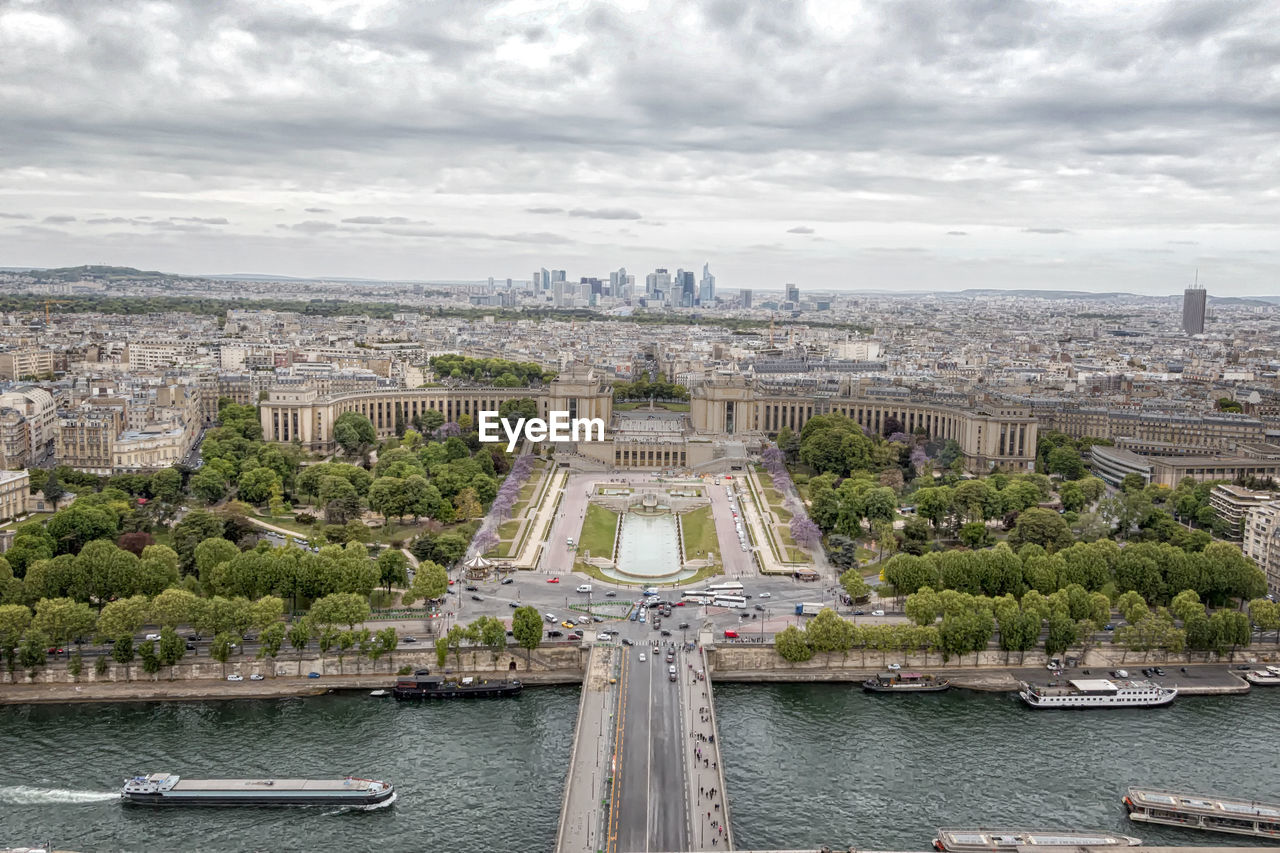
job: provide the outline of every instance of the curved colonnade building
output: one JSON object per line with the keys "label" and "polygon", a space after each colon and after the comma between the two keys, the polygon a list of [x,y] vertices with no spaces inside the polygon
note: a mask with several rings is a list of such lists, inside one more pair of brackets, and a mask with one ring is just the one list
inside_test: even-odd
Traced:
{"label": "curved colonnade building", "polygon": [[322,396],[312,389],[272,388],[260,406],[264,438],[279,442],[298,442],[309,451],[329,453],[334,449],[333,426],[339,415],[352,410],[369,417],[379,437],[394,436],[398,418],[407,424],[427,410],[440,412],[449,423],[467,415],[474,421],[481,411],[496,411],[507,400],[532,399],[542,419],[557,411],[568,412],[570,418],[600,418],[606,425],[605,441],[555,445],[565,463],[589,469],[683,467],[706,470],[742,462],[762,448],[765,439],[785,427],[798,432],[809,418],[822,414],[843,414],[878,435],[896,421],[907,434],[921,429],[932,438],[955,439],[963,452],[966,468],[972,472],[1029,470],[1035,454],[1037,423],[1028,409],[998,404],[938,402],[924,399],[892,400],[855,397],[853,385],[843,384],[835,392],[785,387],[737,377],[709,379],[692,388],[689,414],[639,410],[614,412],[612,386],[592,369],[574,366],[543,388],[501,388],[489,386],[462,386],[366,391]]}

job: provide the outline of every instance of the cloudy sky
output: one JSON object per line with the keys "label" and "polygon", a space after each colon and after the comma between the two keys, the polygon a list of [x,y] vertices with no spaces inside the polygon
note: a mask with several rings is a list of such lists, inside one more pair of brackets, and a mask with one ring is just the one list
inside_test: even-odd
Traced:
{"label": "cloudy sky", "polygon": [[421,279],[527,278],[536,267],[565,268],[571,277],[710,264],[722,287],[953,289],[988,286],[1177,292],[1196,274],[1216,295],[1280,294],[1280,5],[1273,2],[952,2],[816,3],[732,0],[592,3],[388,2],[107,2],[0,0],[0,266],[126,265],[188,273],[247,272]]}

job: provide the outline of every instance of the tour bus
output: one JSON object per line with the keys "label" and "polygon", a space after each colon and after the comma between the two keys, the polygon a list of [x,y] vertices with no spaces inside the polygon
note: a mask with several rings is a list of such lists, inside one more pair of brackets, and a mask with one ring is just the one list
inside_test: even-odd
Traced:
{"label": "tour bus", "polygon": [[744,589],[742,582],[731,581],[708,585],[707,590],[713,592],[720,592],[741,593]]}
{"label": "tour bus", "polygon": [[745,608],[747,601],[745,597],[725,594],[718,594],[712,602],[716,606],[735,608]]}

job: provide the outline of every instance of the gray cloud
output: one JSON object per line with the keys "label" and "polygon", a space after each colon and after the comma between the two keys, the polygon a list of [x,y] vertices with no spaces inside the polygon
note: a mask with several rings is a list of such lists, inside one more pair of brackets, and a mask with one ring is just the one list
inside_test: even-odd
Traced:
{"label": "gray cloud", "polygon": [[796,234],[813,234],[816,232],[813,228],[806,226],[796,226],[787,230],[787,233]]}
{"label": "gray cloud", "polygon": [[45,217],[42,221],[46,224],[65,224],[77,222],[76,216],[66,215],[51,215]]}
{"label": "gray cloud", "polygon": [[[6,57],[0,161],[11,178],[4,201],[29,213],[0,215],[66,226],[46,235],[0,228],[0,253],[63,266],[88,250],[145,268],[208,269],[229,251],[254,271],[292,273],[328,263],[335,274],[479,279],[488,274],[525,276],[532,261],[594,272],[627,264],[689,265],[715,245],[724,286],[769,287],[792,269],[812,287],[849,287],[841,258],[867,244],[910,245],[966,221],[965,260],[942,270],[928,257],[889,256],[874,271],[885,284],[935,282],[942,288],[1023,283],[1029,270],[1051,287],[1043,251],[1051,244],[1060,269],[1086,269],[1098,289],[1167,288],[1167,270],[1115,246],[1210,244],[1232,259],[1279,241],[1280,201],[1271,190],[1279,112],[1280,7],[1268,3],[1164,0],[1083,15],[1069,5],[1025,0],[841,4],[655,0],[643,16],[592,3],[579,10],[552,2],[441,5],[426,17],[410,0],[391,0],[364,11],[226,0],[213,6],[160,0],[0,5],[0,54]],[[574,236],[523,230],[531,213],[648,224],[640,210],[670,221],[661,247],[597,223],[575,221]],[[1269,293],[1280,266],[1261,257],[1222,276],[1241,292]],[[1048,216],[1089,226],[1068,241],[1019,240],[1020,234],[1070,234],[1067,229],[1025,227]],[[816,238],[768,242],[803,221],[821,221],[825,246]],[[416,242],[445,240],[425,273]],[[324,213],[379,210],[341,225],[318,220]],[[339,230],[352,241],[315,241],[297,237]],[[284,222],[299,202],[314,220]],[[572,250],[538,252],[536,240]]]}
{"label": "gray cloud", "polygon": [[576,208],[569,210],[568,215],[572,217],[612,220],[637,220],[643,218],[639,212],[624,208],[603,208],[595,209]]}
{"label": "gray cloud", "polygon": [[968,232],[954,230],[946,232],[946,235],[951,236],[968,236]]}

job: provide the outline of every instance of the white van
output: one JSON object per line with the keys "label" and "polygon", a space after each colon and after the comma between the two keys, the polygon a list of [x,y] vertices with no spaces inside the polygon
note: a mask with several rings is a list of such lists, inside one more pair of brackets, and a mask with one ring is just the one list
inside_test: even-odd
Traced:
{"label": "white van", "polygon": [[576,593],[591,593],[593,589],[592,584],[582,584],[576,587]]}
{"label": "white van", "polygon": [[571,537],[567,537],[566,542],[568,547],[573,547],[575,543],[574,544],[574,539]]}
{"label": "white van", "polygon": [[544,619],[550,623],[554,623],[558,621],[557,617],[551,613],[544,613]]}

